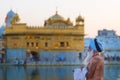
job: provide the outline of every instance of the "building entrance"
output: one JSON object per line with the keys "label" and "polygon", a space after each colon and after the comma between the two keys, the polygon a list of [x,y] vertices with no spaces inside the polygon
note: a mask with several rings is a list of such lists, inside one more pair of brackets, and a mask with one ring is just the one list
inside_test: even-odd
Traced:
{"label": "building entrance", "polygon": [[35,51],[31,51],[32,57],[34,61],[39,61],[39,56],[38,52]]}

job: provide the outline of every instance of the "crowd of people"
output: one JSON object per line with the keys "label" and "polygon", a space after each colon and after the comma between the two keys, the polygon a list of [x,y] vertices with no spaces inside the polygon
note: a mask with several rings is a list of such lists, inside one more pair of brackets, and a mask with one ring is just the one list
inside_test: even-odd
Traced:
{"label": "crowd of people", "polygon": [[116,55],[112,56],[110,55],[106,55],[108,56],[104,56],[104,60],[107,61],[120,61],[120,56]]}

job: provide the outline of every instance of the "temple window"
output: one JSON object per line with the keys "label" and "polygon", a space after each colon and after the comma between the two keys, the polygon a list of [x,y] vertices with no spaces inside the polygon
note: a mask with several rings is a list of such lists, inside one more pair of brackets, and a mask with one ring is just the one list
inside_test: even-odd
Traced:
{"label": "temple window", "polygon": [[32,47],[34,47],[34,43],[32,41],[31,46]]}
{"label": "temple window", "polygon": [[55,48],[58,48],[59,44],[58,42],[55,42],[54,45]]}
{"label": "temple window", "polygon": [[45,47],[48,47],[48,43],[46,41],[45,43]]}
{"label": "temple window", "polygon": [[36,47],[38,47],[38,42],[36,42]]}
{"label": "temple window", "polygon": [[29,42],[27,42],[27,47],[29,47]]}
{"label": "temple window", "polygon": [[69,47],[69,43],[67,42],[66,41],[66,46]]}
{"label": "temple window", "polygon": [[65,45],[65,43],[64,42],[60,42],[60,47],[64,47]]}

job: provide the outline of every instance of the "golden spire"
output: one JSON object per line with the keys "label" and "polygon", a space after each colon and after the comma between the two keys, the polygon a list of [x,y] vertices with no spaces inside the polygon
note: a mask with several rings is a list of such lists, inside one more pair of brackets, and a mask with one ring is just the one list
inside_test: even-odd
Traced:
{"label": "golden spire", "polygon": [[56,16],[58,13],[57,7],[56,6]]}

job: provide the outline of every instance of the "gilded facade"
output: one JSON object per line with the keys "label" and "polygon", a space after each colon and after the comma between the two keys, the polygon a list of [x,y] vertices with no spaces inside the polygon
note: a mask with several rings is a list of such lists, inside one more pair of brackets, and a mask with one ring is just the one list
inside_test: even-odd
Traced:
{"label": "gilded facade", "polygon": [[[71,52],[74,56],[73,52],[74,53],[77,52],[77,54],[74,54],[76,55],[84,49],[84,19],[82,16],[78,16],[76,19],[76,22],[74,26],[70,19],[71,18],[65,19],[60,15],[59,15],[57,11],[56,12],[53,16],[52,16],[46,20],[45,21],[43,26],[29,26],[25,23],[20,23],[18,22],[20,19],[17,13],[11,20],[11,25],[7,26],[6,27],[4,36],[5,36],[6,43],[6,47],[7,51],[6,52],[7,56],[11,56],[9,55],[10,53],[14,55],[19,54],[21,49],[22,50],[24,51],[21,51],[22,55],[23,53],[25,54],[21,56],[27,56],[23,58],[25,58],[29,55],[32,54],[34,57],[34,55],[40,57],[41,59],[46,56],[42,56],[42,55],[46,54],[41,52],[55,53],[52,55],[55,56],[54,54],[58,55],[57,52],[60,54],[61,53],[68,53],[65,55],[71,55],[67,52]],[[16,53],[15,50],[18,50]],[[19,57],[15,57],[13,58],[17,58]]]}

